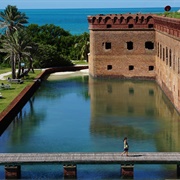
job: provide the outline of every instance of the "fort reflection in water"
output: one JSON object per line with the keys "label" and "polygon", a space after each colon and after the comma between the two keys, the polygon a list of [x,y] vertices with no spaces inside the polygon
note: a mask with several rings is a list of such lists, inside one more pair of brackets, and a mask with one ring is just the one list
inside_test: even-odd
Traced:
{"label": "fort reflection in water", "polygon": [[[170,152],[179,151],[180,147],[180,117],[174,107],[154,81],[141,81],[106,79],[97,80],[79,73],[72,73],[71,75],[49,76],[48,80],[43,82],[40,88],[22,110],[16,119],[0,137],[0,152],[86,152],[121,152],[123,148],[122,138],[127,135],[130,145],[130,152],[134,152],[163,151]],[[170,175],[172,167],[165,166],[152,166],[148,172],[145,166],[136,167],[135,178],[140,176],[142,179],[148,177],[147,172],[152,175],[151,171],[158,172],[153,174],[154,179],[174,178],[174,169],[171,177]],[[108,170],[104,170],[101,166],[96,167],[92,171],[93,176],[98,177],[93,179],[101,179],[105,174],[112,179],[112,175],[111,170],[115,172],[115,167],[108,166]],[[45,171],[48,177],[58,177],[56,166],[49,176],[49,167],[45,170],[35,166],[27,168],[33,168],[32,172],[37,172],[33,174],[33,179],[38,179],[40,174],[44,177]],[[88,165],[87,171],[78,171],[80,177],[88,177],[86,172],[91,170]],[[0,179],[4,177],[4,170],[1,166],[0,173]],[[23,172],[23,177],[32,177],[30,173]],[[117,175],[116,180],[119,176],[119,166],[117,166]]]}
{"label": "fort reflection in water", "polygon": [[109,137],[117,137],[121,138],[127,136],[135,141],[134,144],[137,148],[133,148],[136,152],[137,150],[144,151],[153,151],[146,146],[143,147],[142,143],[145,141],[151,143],[152,140],[155,141],[157,151],[179,151],[180,147],[180,141],[178,140],[180,137],[180,117],[179,115],[165,95],[154,81],[150,81],[112,80],[96,80],[89,78],[89,85],[91,100],[91,133]]}
{"label": "fort reflection in water", "polygon": [[[19,116],[19,120],[14,121],[0,139],[1,152],[41,152],[43,148],[43,152],[83,151],[87,152],[100,151],[121,151],[123,137],[128,136],[130,143],[130,151],[140,151],[144,152],[151,151],[161,151],[172,152],[179,151],[180,147],[180,117],[174,107],[154,81],[140,81],[107,79],[97,80],[79,73],[77,77],[72,74],[67,76],[50,76],[42,85],[38,91],[25,106]],[[36,142],[36,148],[33,147]],[[8,147],[6,142],[9,142]]]}

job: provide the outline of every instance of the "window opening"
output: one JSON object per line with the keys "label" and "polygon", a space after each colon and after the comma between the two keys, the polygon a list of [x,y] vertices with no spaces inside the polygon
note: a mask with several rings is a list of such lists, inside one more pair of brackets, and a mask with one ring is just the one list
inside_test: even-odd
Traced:
{"label": "window opening", "polygon": [[162,45],[160,43],[160,60],[162,57]]}
{"label": "window opening", "polygon": [[128,24],[128,28],[133,28],[135,26],[132,24]]}
{"label": "window opening", "polygon": [[131,42],[127,42],[127,48],[128,50],[132,50],[133,48],[133,42],[129,41]]}
{"label": "window opening", "polygon": [[165,49],[163,47],[163,62],[165,59]]}
{"label": "window opening", "polygon": [[158,43],[157,54],[159,58],[159,41]]}
{"label": "window opening", "polygon": [[155,26],[152,24],[148,24],[148,28],[153,28]]}
{"label": "window opening", "polygon": [[111,24],[109,24],[105,27],[110,28],[112,27]]}
{"label": "window opening", "polygon": [[168,63],[168,48],[166,46],[166,66]]}
{"label": "window opening", "polygon": [[148,49],[154,49],[154,43],[150,41],[146,41],[148,42],[145,42],[145,48]]}
{"label": "window opening", "polygon": [[107,68],[107,70],[111,70],[112,69],[112,65],[108,65]]}
{"label": "window opening", "polygon": [[154,66],[149,66],[149,71],[153,71],[154,70]]}
{"label": "window opening", "polygon": [[111,43],[110,42],[106,42],[105,45],[105,49],[111,49]]}
{"label": "window opening", "polygon": [[129,70],[133,70],[134,68],[133,64],[132,66],[131,64],[129,67]]}
{"label": "window opening", "polygon": [[172,59],[171,48],[169,51],[169,65],[171,68],[172,64]]}

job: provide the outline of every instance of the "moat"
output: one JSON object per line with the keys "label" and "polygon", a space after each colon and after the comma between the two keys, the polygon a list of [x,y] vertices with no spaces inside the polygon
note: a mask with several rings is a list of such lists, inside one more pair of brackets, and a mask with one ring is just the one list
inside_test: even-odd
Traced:
{"label": "moat", "polygon": [[[130,147],[130,152],[178,152],[180,148],[180,143],[178,139],[180,138],[180,116],[165,95],[154,81],[110,80],[96,80],[80,73],[76,77],[73,73],[69,75],[51,76],[43,82],[40,88],[21,111],[16,119],[0,137],[0,152],[122,152],[123,148],[123,138],[127,135]],[[119,179],[120,165],[104,165],[100,166],[90,165],[85,166],[78,166],[78,179]],[[176,178],[175,166],[163,165],[137,165],[134,174],[134,179],[155,179]],[[24,166],[22,170],[22,179],[63,179],[63,169],[52,166],[45,166]],[[0,179],[4,179],[4,168],[0,165]]]}

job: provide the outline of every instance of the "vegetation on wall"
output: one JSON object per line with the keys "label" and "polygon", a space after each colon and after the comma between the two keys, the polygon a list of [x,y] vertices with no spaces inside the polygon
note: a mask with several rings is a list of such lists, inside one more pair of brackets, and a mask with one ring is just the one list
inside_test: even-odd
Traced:
{"label": "vegetation on wall", "polygon": [[166,17],[175,18],[180,18],[180,12],[170,12],[169,11],[159,14],[162,15]]}

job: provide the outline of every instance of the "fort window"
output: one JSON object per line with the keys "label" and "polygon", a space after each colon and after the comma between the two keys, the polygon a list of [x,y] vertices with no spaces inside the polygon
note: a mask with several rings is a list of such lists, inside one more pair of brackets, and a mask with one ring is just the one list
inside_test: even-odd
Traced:
{"label": "fort window", "polygon": [[128,28],[133,28],[134,25],[132,24],[128,24]]}
{"label": "fort window", "polygon": [[153,71],[154,70],[154,66],[149,66],[149,71]]}
{"label": "fort window", "polygon": [[173,70],[175,70],[175,66],[176,58],[174,53],[173,58]]}
{"label": "fort window", "polygon": [[168,48],[166,46],[166,66],[168,63]]}
{"label": "fort window", "polygon": [[134,69],[134,66],[132,65],[130,65],[129,68],[130,71]]}
{"label": "fort window", "polygon": [[159,41],[158,43],[157,54],[159,58]]}
{"label": "fort window", "polygon": [[111,70],[112,69],[112,65],[108,65],[107,68],[107,70]]}
{"label": "fort window", "polygon": [[146,41],[148,42],[145,42],[145,48],[148,49],[154,49],[154,43],[150,41]]}
{"label": "fort window", "polygon": [[153,28],[155,26],[152,24],[148,24],[148,28]]}
{"label": "fort window", "polygon": [[105,27],[110,28],[112,27],[111,24],[106,24],[108,25]]}
{"label": "fort window", "polygon": [[165,61],[165,49],[163,47],[163,61]]}
{"label": "fort window", "polygon": [[162,57],[162,45],[160,43],[160,60]]}
{"label": "fort window", "polygon": [[110,42],[106,42],[105,45],[105,49],[111,49],[111,43]]}
{"label": "fort window", "polygon": [[132,50],[133,48],[133,42],[129,41],[131,42],[127,42],[127,48],[128,50]]}
{"label": "fort window", "polygon": [[171,50],[171,48],[169,51],[169,65],[171,68],[172,64],[172,60]]}
{"label": "fort window", "polygon": [[180,58],[178,58],[178,74],[180,74]]}

